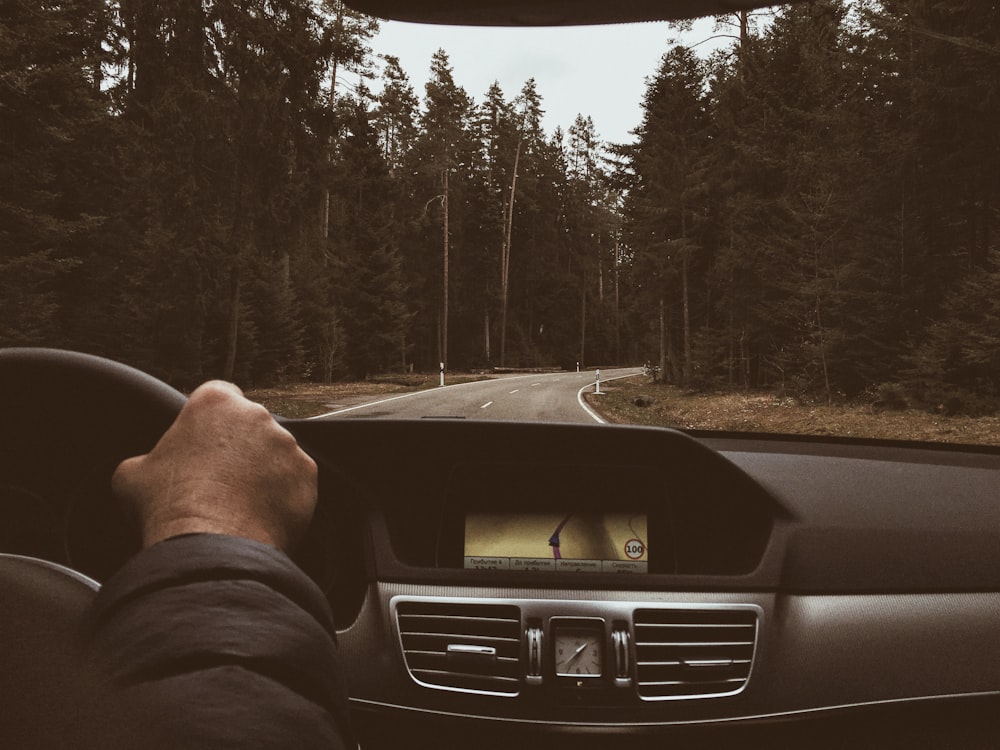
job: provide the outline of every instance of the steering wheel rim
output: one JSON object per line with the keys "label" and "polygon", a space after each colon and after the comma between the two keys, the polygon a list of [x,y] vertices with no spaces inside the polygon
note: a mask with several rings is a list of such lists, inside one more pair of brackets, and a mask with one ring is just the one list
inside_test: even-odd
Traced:
{"label": "steering wheel rim", "polygon": [[149,418],[160,420],[168,419],[163,431],[169,426],[186,401],[186,397],[171,386],[144,372],[116,361],[94,355],[69,350],[35,347],[0,348],[0,381],[5,389],[26,382],[52,384],[67,383],[70,379],[87,381],[100,388],[113,390],[116,397],[132,395],[144,401],[150,410]]}
{"label": "steering wheel rim", "polygon": [[72,710],[80,705],[78,689],[95,687],[83,681],[86,671],[86,660],[79,643],[79,634],[89,608],[97,594],[97,584],[73,570],[46,561],[28,557],[0,554],[0,601],[4,601],[4,614],[0,621],[0,704],[4,707],[0,715],[0,742],[11,747],[51,747],[79,737],[78,728],[73,726]]}
{"label": "steering wheel rim", "polygon": [[[102,581],[138,550],[138,538],[111,498],[110,477],[119,462],[128,457],[148,452],[173,422],[187,398],[167,384],[132,367],[97,356],[64,350],[40,348],[9,348],[0,351],[0,486],[49,499],[56,498],[67,520],[64,531],[67,559],[51,561],[66,564]],[[72,558],[69,539],[75,523],[90,524],[85,536],[92,537],[96,528],[99,549],[89,550],[82,560]],[[67,498],[79,498],[80,507],[69,513],[74,504]]]}

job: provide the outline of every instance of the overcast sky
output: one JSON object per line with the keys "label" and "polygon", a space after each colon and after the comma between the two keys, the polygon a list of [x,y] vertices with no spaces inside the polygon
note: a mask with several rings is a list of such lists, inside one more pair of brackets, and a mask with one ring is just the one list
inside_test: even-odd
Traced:
{"label": "overcast sky", "polygon": [[[535,77],[545,113],[544,126],[550,135],[557,125],[567,130],[579,112],[592,117],[599,136],[609,142],[632,142],[629,132],[640,123],[645,78],[653,74],[671,39],[682,35],[685,43],[695,44],[713,35],[713,20],[700,19],[692,32],[680,35],[664,22],[595,27],[540,28],[472,28],[384,22],[373,46],[375,53],[397,55],[418,97],[423,98],[432,55],[440,47],[448,53],[457,83],[480,104],[491,82],[498,80],[507,100],[513,99],[528,78]],[[700,45],[696,51],[707,53],[713,44],[727,43],[721,40]]]}

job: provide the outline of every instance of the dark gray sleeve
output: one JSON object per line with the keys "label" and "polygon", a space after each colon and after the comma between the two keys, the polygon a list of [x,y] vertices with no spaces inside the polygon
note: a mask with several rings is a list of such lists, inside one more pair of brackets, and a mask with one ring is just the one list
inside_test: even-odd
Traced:
{"label": "dark gray sleeve", "polygon": [[353,748],[346,693],[338,659],[332,615],[324,595],[283,553],[269,546],[234,537],[200,534],[169,539],[139,554],[104,585],[91,610],[87,630],[90,647],[110,685],[122,744],[140,746],[238,748]]}

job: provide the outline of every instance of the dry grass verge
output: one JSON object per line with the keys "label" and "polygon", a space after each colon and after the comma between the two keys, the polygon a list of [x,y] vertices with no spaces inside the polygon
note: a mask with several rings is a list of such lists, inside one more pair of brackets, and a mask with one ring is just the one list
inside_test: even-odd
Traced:
{"label": "dry grass verge", "polygon": [[[260,403],[274,414],[289,418],[305,418],[378,399],[379,397],[436,387],[439,383],[439,376],[435,374],[402,374],[373,379],[366,381],[325,384],[313,383],[299,383],[270,388],[247,391],[246,395],[249,399]],[[446,385],[492,379],[487,375],[465,374],[446,377]]]}
{"label": "dry grass verge", "polygon": [[[867,404],[803,404],[791,398],[779,398],[766,394],[717,394],[687,393],[677,387],[653,384],[650,378],[639,377],[607,383],[602,396],[588,395],[588,402],[610,422],[662,426],[687,429],[820,435],[881,439],[1000,445],[1000,416],[978,417],[951,417],[910,409],[899,411],[880,411]],[[652,405],[643,408],[634,404],[640,394],[656,399]]]}

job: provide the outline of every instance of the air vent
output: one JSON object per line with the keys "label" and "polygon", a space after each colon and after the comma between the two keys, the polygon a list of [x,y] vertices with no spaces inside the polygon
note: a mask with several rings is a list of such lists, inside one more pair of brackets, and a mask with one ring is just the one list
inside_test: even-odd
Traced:
{"label": "air vent", "polygon": [[406,665],[412,677],[420,684],[441,689],[509,696],[517,695],[520,685],[521,623],[519,607],[510,605],[421,601],[400,601],[396,608],[396,618]]}
{"label": "air vent", "polygon": [[755,609],[726,608],[722,609],[636,609],[634,615],[637,679],[637,689],[642,699],[659,700],[731,695],[743,689],[749,678],[755,646],[757,614]]}

